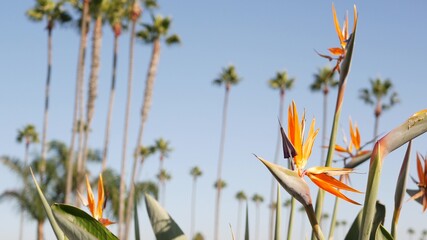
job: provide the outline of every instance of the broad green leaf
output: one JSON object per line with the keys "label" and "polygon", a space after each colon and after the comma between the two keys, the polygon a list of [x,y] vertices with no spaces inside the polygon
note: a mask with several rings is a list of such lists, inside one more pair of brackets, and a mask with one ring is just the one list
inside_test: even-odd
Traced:
{"label": "broad green leaf", "polygon": [[52,210],[43,193],[39,186],[31,168],[30,169],[34,183],[35,183],[39,196],[42,202],[48,219],[52,227],[56,237],[58,240],[62,240],[66,239],[64,234],[60,227],[58,225],[53,215]]}
{"label": "broad green leaf", "polygon": [[392,240],[394,239],[392,235],[386,230],[382,224],[378,226],[375,236],[375,240]]}
{"label": "broad green leaf", "polygon": [[155,235],[157,240],[186,240],[187,238],[183,232],[177,224],[167,212],[167,211],[163,209],[159,203],[151,196],[149,194],[145,194],[145,198],[146,206],[149,218]]}
{"label": "broad green leaf", "polygon": [[[359,237],[359,233],[361,230],[363,225],[362,222],[363,209],[361,209],[358,214],[356,218],[352,224],[345,238],[345,240],[357,240]],[[378,229],[378,226],[382,225],[384,223],[385,215],[385,206],[377,201],[376,204],[376,209],[374,214],[374,218],[373,229]],[[375,234],[371,235],[370,239],[375,239]]]}
{"label": "broad green leaf", "polygon": [[58,204],[56,203],[51,206],[53,214],[58,224],[61,228],[67,237],[72,240],[90,240],[97,239],[110,240],[114,240],[118,239],[115,235],[110,232],[107,228],[94,218],[82,210],[73,206],[64,204]]}

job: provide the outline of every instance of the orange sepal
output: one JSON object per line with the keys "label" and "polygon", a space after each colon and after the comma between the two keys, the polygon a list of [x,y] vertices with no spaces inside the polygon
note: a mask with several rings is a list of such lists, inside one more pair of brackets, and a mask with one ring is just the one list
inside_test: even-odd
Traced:
{"label": "orange sepal", "polygon": [[320,188],[342,199],[354,204],[359,205],[361,204],[349,198],[339,191],[337,188],[342,188],[340,189],[348,190],[350,189],[355,191],[358,192],[358,191],[348,186],[332,177],[325,174],[312,174],[308,173],[307,176]]}
{"label": "orange sepal", "polygon": [[328,49],[331,54],[339,56],[344,54],[345,53],[343,49],[342,48],[334,47],[332,48],[330,48]]}

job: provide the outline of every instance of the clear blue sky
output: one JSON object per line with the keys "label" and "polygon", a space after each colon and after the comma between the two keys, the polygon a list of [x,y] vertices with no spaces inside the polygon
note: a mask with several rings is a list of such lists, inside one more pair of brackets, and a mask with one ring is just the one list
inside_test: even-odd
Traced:
{"label": "clear blue sky", "polygon": [[[252,152],[272,161],[276,144],[278,93],[268,88],[267,82],[278,70],[287,70],[289,75],[296,78],[295,88],[286,94],[286,106],[293,98],[301,111],[306,110],[308,119],[316,116],[321,127],[322,95],[309,92],[309,86],[317,69],[329,64],[313,50],[325,53],[327,48],[339,45],[331,15],[331,1],[312,1],[306,2],[273,0],[262,3],[258,1],[220,1],[208,2],[191,0],[187,1],[161,1],[159,13],[173,17],[172,32],[179,33],[183,45],[169,48],[163,45],[155,89],[153,107],[148,120],[143,144],[151,144],[159,136],[169,140],[174,149],[164,166],[173,176],[166,188],[166,208],[187,234],[190,227],[190,202],[191,186],[190,167],[199,165],[204,175],[198,180],[197,219],[196,230],[204,233],[206,239],[212,239],[215,190],[213,186],[216,176],[221,118],[224,90],[210,84],[223,67],[233,63],[243,80],[240,85],[231,90],[223,170],[223,178],[229,183],[222,196],[221,239],[230,239],[228,223],[236,227],[237,209],[236,192],[243,189],[250,198],[255,192],[264,195],[265,201],[261,209],[261,239],[267,238],[269,193],[271,178],[270,173],[253,157]],[[426,2],[421,0],[404,1],[340,1],[335,3],[339,18],[343,19],[348,9],[352,20],[352,7],[355,2],[359,11],[359,23],[353,63],[347,86],[340,126],[347,134],[349,117],[359,124],[363,141],[370,139],[373,131],[373,109],[358,99],[359,89],[370,86],[368,80],[375,77],[390,78],[402,101],[399,105],[384,113],[380,121],[380,133],[386,133],[417,111],[426,108],[425,93],[427,86],[425,76],[427,29]],[[25,16],[25,11],[33,5],[33,1],[20,2],[10,1],[1,9],[0,72],[3,89],[0,99],[0,155],[23,157],[24,147],[15,142],[17,129],[32,122],[41,131],[46,65],[46,32],[42,23],[31,23]],[[56,27],[53,34],[54,56],[48,138],[61,140],[69,145],[78,47],[78,31],[70,27]],[[112,61],[112,36],[110,28],[104,26],[99,92],[90,142],[90,147],[102,149]],[[126,31],[120,39],[119,68],[109,166],[119,171],[125,102],[129,35]],[[151,48],[138,43],[135,49],[134,82],[130,128],[128,160],[135,145],[144,84]],[[385,162],[379,198],[387,207],[386,228],[390,228],[395,183],[405,149],[400,149],[389,156]],[[426,216],[418,203],[410,202],[404,204],[399,227],[400,237],[405,238],[408,227],[415,228],[417,237],[425,227]],[[19,212],[14,203],[2,202],[0,206],[0,228],[4,239],[18,238]],[[4,167],[0,165],[0,191],[19,187],[21,182]],[[361,207],[342,202],[338,219],[344,219],[351,223]],[[154,179],[158,166],[157,156],[147,160],[141,176],[143,180]],[[415,151],[426,154],[425,135],[414,141],[410,174],[415,176]],[[363,191],[366,186],[367,164],[357,170],[362,173],[352,177],[354,187]],[[295,239],[301,239],[300,233],[309,231],[309,222],[298,213],[296,219]],[[154,239],[143,205],[140,210],[142,233],[149,239]],[[316,166],[320,161],[320,139],[318,137],[308,166]],[[25,239],[35,239],[35,224],[27,221]],[[254,204],[249,202],[251,231],[254,235],[255,209]],[[333,196],[327,194],[325,210],[332,213]],[[330,93],[329,120],[335,103],[336,90]],[[356,200],[363,203],[364,195],[348,194]],[[47,239],[54,238],[50,227],[46,224]],[[338,228],[336,238],[341,239],[343,231]],[[92,173],[96,176],[100,168],[93,166]],[[40,151],[40,146],[34,146],[33,153]],[[341,130],[337,142],[342,143]],[[408,181],[410,189],[417,186]],[[289,198],[284,191],[281,198]]]}

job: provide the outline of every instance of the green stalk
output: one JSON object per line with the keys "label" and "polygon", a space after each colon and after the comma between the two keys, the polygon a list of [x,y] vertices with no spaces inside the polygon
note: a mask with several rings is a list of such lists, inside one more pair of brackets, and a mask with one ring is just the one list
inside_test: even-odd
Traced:
{"label": "green stalk", "polygon": [[[339,83],[338,93],[337,98],[332,127],[329,144],[326,162],[324,165],[328,167],[331,166],[333,153],[336,140],[336,136],[338,131],[338,127],[339,123],[346,85],[348,75],[350,71],[352,56],[354,47],[354,43],[356,34],[357,25],[355,25],[354,30],[349,40],[346,51],[347,51],[343,61],[341,65],[341,69]],[[321,217],[324,199],[324,191],[319,188],[316,201],[316,207],[315,211],[317,220],[319,221]],[[314,234],[312,234],[312,240],[314,240]]]}
{"label": "green stalk", "polygon": [[338,197],[336,197],[335,200],[334,207],[332,215],[331,220],[329,231],[329,235],[328,237],[329,239],[333,239],[334,238],[334,234],[336,221],[336,217],[338,212],[338,208],[339,202],[340,201]]}
{"label": "green stalk", "polygon": [[308,204],[310,205],[304,205],[304,207],[308,217],[313,230],[313,235],[319,240],[323,240],[324,238],[324,237],[319,224],[316,218],[314,210],[312,204]]}
{"label": "green stalk", "polygon": [[295,211],[295,198],[293,197],[292,196],[291,201],[289,217],[288,225],[287,238],[288,240],[292,240],[292,234],[293,222],[293,218]]}
{"label": "green stalk", "polygon": [[276,207],[276,214],[275,231],[274,240],[280,240],[281,238],[281,202],[280,187],[281,186],[277,185],[277,190]]}
{"label": "green stalk", "polygon": [[427,130],[427,108],[414,114],[402,124],[391,131],[377,142],[374,147],[371,158],[368,178],[365,199],[364,203],[362,223],[363,222],[362,228],[359,234],[359,239],[368,239],[371,234],[375,211],[375,205],[377,198],[382,168],[383,160],[387,155],[407,142],[426,132]]}

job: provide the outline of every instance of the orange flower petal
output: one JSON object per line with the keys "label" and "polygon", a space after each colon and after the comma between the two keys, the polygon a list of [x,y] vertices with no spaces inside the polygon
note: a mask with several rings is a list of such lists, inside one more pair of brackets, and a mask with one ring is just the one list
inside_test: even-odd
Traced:
{"label": "orange flower petal", "polygon": [[339,56],[344,54],[345,53],[343,49],[342,48],[334,47],[335,48],[330,48],[328,49],[331,54]]}
{"label": "orange flower petal", "polygon": [[306,170],[307,173],[314,174],[325,174],[329,176],[335,176],[348,174],[354,171],[353,170],[352,168],[340,168],[330,167],[316,166],[318,167],[313,167]]}
{"label": "orange flower petal", "polygon": [[332,178],[339,182],[339,181],[332,177],[328,176],[325,174],[318,174],[320,175],[312,174],[308,174],[307,176],[319,187],[324,190],[342,199],[354,204],[359,205],[361,205],[359,203],[349,198],[342,193],[334,187],[331,183],[330,178]]}
{"label": "orange flower petal", "polygon": [[335,151],[344,153],[348,153],[347,149],[341,146],[337,145],[336,144],[334,148],[335,150]]}
{"label": "orange flower petal", "polygon": [[336,11],[333,3],[332,6],[333,18],[336,31],[340,41],[340,43],[344,42],[345,39],[343,39],[343,35],[342,34],[340,25],[337,18]]}
{"label": "orange flower petal", "polygon": [[102,175],[100,173],[98,183],[98,195],[97,212],[97,216],[100,220],[102,218],[103,210],[104,200],[104,191]]}
{"label": "orange flower petal", "polygon": [[115,222],[113,222],[108,219],[101,218],[100,217],[99,222],[105,226],[112,225],[110,224],[115,224]]}
{"label": "orange flower petal", "polygon": [[425,182],[424,173],[421,161],[422,156],[418,153],[417,156],[417,171],[419,179],[419,185],[425,185]]}
{"label": "orange flower petal", "polygon": [[90,184],[89,180],[86,174],[87,195],[88,199],[88,207],[93,217],[94,215],[95,217],[95,204],[94,197]]}

